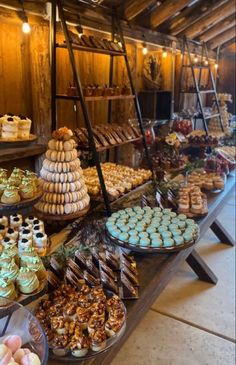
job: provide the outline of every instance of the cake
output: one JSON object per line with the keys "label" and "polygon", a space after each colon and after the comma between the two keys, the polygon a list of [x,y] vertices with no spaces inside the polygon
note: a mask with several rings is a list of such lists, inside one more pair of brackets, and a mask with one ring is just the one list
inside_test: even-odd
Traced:
{"label": "cake", "polygon": [[48,149],[46,152],[46,157],[43,162],[43,166],[40,173],[43,183],[42,182],[43,195],[41,201],[36,204],[36,209],[47,214],[56,215],[62,215],[73,214],[84,209],[89,206],[90,199],[87,190],[83,176],[83,171],[80,166],[80,161],[77,155],[76,145],[74,139],[72,139],[73,134],[72,131],[64,127],[53,132],[52,138],[48,143]]}

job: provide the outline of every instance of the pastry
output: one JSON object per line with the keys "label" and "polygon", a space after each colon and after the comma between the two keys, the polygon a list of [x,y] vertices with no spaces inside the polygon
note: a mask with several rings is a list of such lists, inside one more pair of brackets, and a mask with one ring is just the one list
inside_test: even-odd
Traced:
{"label": "pastry", "polygon": [[[6,279],[0,278],[0,306],[4,306],[8,305],[8,301],[7,300],[13,300],[16,299],[16,295],[17,296],[14,284],[10,281]],[[4,299],[8,299],[6,300]]]}
{"label": "pastry", "polygon": [[18,275],[19,269],[14,260],[13,258],[10,263],[1,268],[0,273],[0,278],[7,279],[13,282],[15,281]]}
{"label": "pastry", "polygon": [[30,294],[36,291],[39,287],[39,281],[35,273],[28,268],[26,267],[21,267],[16,282],[17,282],[17,286],[19,290],[22,294]]}
{"label": "pastry", "polygon": [[73,356],[77,357],[81,357],[85,356],[88,352],[90,346],[90,342],[88,338],[81,332],[79,330],[79,333],[75,333],[75,334],[72,338],[70,344],[71,351]]}
{"label": "pastry", "polygon": [[20,115],[19,117],[18,126],[18,138],[21,139],[29,139],[31,126],[32,122],[30,119],[24,116]]}
{"label": "pastry", "polygon": [[1,202],[5,204],[11,204],[18,203],[21,199],[19,194],[18,189],[17,187],[11,185],[7,185],[1,197]]}
{"label": "pastry", "polygon": [[17,120],[12,117],[8,117],[3,119],[1,124],[2,130],[2,138],[6,139],[15,140],[17,139],[18,135],[18,120]]}

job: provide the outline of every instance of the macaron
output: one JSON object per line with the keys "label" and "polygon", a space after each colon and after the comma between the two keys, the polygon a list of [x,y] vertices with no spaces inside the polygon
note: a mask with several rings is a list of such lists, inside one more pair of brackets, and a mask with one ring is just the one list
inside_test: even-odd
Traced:
{"label": "macaron", "polygon": [[121,231],[124,232],[128,232],[130,229],[131,228],[127,225],[122,225],[120,228]]}
{"label": "macaron", "polygon": [[172,231],[178,229],[178,225],[176,224],[171,223],[169,226],[169,230]]}
{"label": "macaron", "polygon": [[131,237],[130,235],[128,242],[130,243],[128,244],[134,245],[138,245],[140,240],[138,236],[133,235]]}
{"label": "macaron", "polygon": [[128,233],[124,232],[121,232],[118,237],[119,239],[120,240],[124,242],[128,241],[129,237]]}
{"label": "macaron", "polygon": [[165,231],[161,233],[162,238],[165,238],[163,239],[170,237],[172,237],[172,233],[169,231]]}
{"label": "macaron", "polygon": [[148,238],[149,236],[147,232],[141,232],[137,235],[141,238]]}
{"label": "macaron", "polygon": [[151,227],[158,228],[160,225],[160,221],[158,222],[156,222],[152,220],[150,224]]}
{"label": "macaron", "polygon": [[139,206],[135,206],[134,208],[133,206],[133,211],[136,212],[140,213],[141,210],[142,212],[142,208]]}
{"label": "macaron", "polygon": [[13,354],[19,349],[20,349],[22,345],[22,341],[20,336],[16,335],[8,335],[3,341],[4,344],[10,349]]}
{"label": "macaron", "polygon": [[172,234],[175,238],[175,236],[179,236],[183,234],[182,233],[181,230],[177,229],[176,229],[172,231]]}
{"label": "macaron", "polygon": [[153,239],[158,239],[156,238],[160,239],[161,237],[162,236],[158,233],[152,233],[151,235],[150,233],[150,238]]}
{"label": "macaron", "polygon": [[165,238],[163,242],[164,246],[166,247],[170,247],[174,246],[174,240],[173,239],[168,237],[169,238]]}
{"label": "macaron", "polygon": [[165,226],[161,225],[160,227],[159,225],[158,232],[161,233],[165,231],[169,231],[168,230],[167,226]]}
{"label": "macaron", "polygon": [[107,221],[108,222],[112,222],[116,221],[116,218],[112,216],[108,218]]}
{"label": "macaron", "polygon": [[126,223],[126,221],[124,220],[117,220],[116,225],[118,228],[119,228],[125,225]]}
{"label": "macaron", "polygon": [[186,224],[189,225],[195,225],[195,221],[192,219],[186,219]]}
{"label": "macaron", "polygon": [[125,212],[129,214],[129,213],[134,211],[133,210],[132,208],[127,208],[126,207]]}
{"label": "macaron", "polygon": [[131,230],[128,232],[130,236],[137,236],[138,235],[138,231],[136,230]]}
{"label": "macaron", "polygon": [[115,222],[111,222],[107,221],[106,223],[106,227],[109,229],[110,228],[114,228],[117,226],[113,223]]}
{"label": "macaron", "polygon": [[162,246],[163,243],[161,239],[157,238],[152,238],[151,241],[151,246],[155,248],[159,247],[163,247]]}
{"label": "macaron", "polygon": [[185,242],[189,242],[193,240],[193,235],[189,233],[184,233],[183,236]]}
{"label": "macaron", "polygon": [[181,229],[185,228],[186,224],[184,220],[182,222],[181,220],[178,224],[179,228]]}
{"label": "macaron", "polygon": [[177,218],[172,218],[171,221],[171,223],[176,224],[180,223],[179,222],[179,219]]}
{"label": "macaron", "polygon": [[170,212],[169,215],[171,218],[174,218],[178,215],[174,212]]}
{"label": "macaron", "polygon": [[133,217],[129,219],[129,222],[132,223],[137,223],[138,221],[137,217]]}
{"label": "macaron", "polygon": [[171,213],[171,209],[170,208],[166,208],[164,209],[163,210],[163,214],[167,214]]}
{"label": "macaron", "polygon": [[120,213],[116,212],[118,213],[113,213],[111,217],[114,218],[119,218],[120,217]]}
{"label": "macaron", "polygon": [[118,238],[121,232],[119,229],[113,229],[115,230],[109,231],[113,237]]}
{"label": "macaron", "polygon": [[41,365],[41,362],[38,356],[35,354],[31,352],[32,353],[26,354],[21,358],[21,363],[19,364],[24,365]]}
{"label": "macaron", "polygon": [[155,227],[151,226],[149,226],[148,228],[147,226],[146,232],[150,234],[155,233],[157,232],[155,231],[157,231]]}
{"label": "macaron", "polygon": [[138,214],[134,217],[139,221],[141,221],[143,219],[143,215],[139,214]]}
{"label": "macaron", "polygon": [[136,225],[134,222],[128,222],[127,224],[130,229],[134,229]]}
{"label": "macaron", "polygon": [[170,223],[170,221],[168,220],[162,220],[161,225],[164,226],[169,227]]}
{"label": "macaron", "polygon": [[179,220],[186,220],[187,218],[188,217],[184,214],[180,214],[177,216]]}
{"label": "macaron", "polygon": [[136,215],[137,214],[133,211],[129,211],[131,212],[128,212],[129,217],[135,217]]}
{"label": "macaron", "polygon": [[154,217],[162,217],[163,215],[164,214],[160,211],[156,212],[155,211]]}
{"label": "macaron", "polygon": [[140,246],[145,247],[150,246],[150,244],[151,242],[149,238],[146,238],[144,237],[140,239]]}
{"label": "macaron", "polygon": [[152,212],[152,208],[149,206],[145,206],[143,209],[144,212]]}
{"label": "macaron", "polygon": [[129,215],[125,213],[121,215],[121,219],[123,220],[127,220],[129,217]]}
{"label": "macaron", "polygon": [[143,232],[145,229],[146,228],[142,225],[137,225],[135,229],[139,232]]}
{"label": "macaron", "polygon": [[161,208],[159,207],[154,207],[153,209],[154,213],[159,212],[161,212]]}
{"label": "macaron", "polygon": [[174,239],[174,241],[176,245],[180,245],[184,243],[184,240],[182,236],[175,236]]}
{"label": "macaron", "polygon": [[15,352],[13,356],[14,360],[18,363],[20,363],[22,357],[27,354],[31,353],[32,352],[28,349],[26,348],[22,348],[20,349],[19,349]]}

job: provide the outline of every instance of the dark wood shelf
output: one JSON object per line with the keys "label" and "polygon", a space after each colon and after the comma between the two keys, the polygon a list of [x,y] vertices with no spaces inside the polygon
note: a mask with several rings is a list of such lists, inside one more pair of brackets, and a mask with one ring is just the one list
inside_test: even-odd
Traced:
{"label": "dark wood shelf", "polygon": [[[116,100],[122,100],[133,99],[136,97],[133,95],[116,95],[114,96],[85,96],[84,99],[89,102],[92,101],[99,101]],[[65,94],[57,94],[56,97],[58,99],[68,100],[72,100],[75,101],[80,100],[80,97],[78,96],[69,96]]]}
{"label": "dark wood shelf", "polygon": [[[72,46],[73,50],[80,51],[90,52],[95,53],[108,55],[119,56],[125,56],[126,54],[127,53],[117,51],[113,51],[109,50],[96,48],[83,46],[72,44]],[[67,45],[65,44],[56,44],[57,49],[58,48],[62,48],[67,49]]]}
{"label": "dark wood shelf", "polygon": [[205,65],[183,65],[183,67],[191,68],[191,67],[195,69],[210,69],[210,66],[208,65],[203,66]]}
{"label": "dark wood shelf", "polygon": [[25,158],[39,155],[43,154],[46,150],[46,145],[36,144],[34,145],[30,145],[30,146],[14,148],[0,149],[0,163],[4,162],[17,160]]}
{"label": "dark wood shelf", "polygon": [[[111,145],[99,147],[97,149],[98,152],[102,152],[107,150],[110,149],[118,147],[131,143],[137,142],[141,140],[142,138],[141,136],[137,138],[124,141],[124,142]],[[90,150],[92,149],[88,146],[78,146],[77,148],[80,150]]]}
{"label": "dark wood shelf", "polygon": [[[215,91],[213,90],[199,90],[200,93],[205,94],[211,93],[215,93]],[[181,93],[198,94],[197,93],[197,91],[181,91]]]}

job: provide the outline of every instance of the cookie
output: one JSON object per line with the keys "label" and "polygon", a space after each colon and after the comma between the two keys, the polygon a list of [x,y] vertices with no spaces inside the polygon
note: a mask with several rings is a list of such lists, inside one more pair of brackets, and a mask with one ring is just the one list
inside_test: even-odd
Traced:
{"label": "cookie", "polygon": [[64,147],[64,151],[72,151],[75,146],[75,144],[76,144],[74,140],[70,139],[70,140],[64,142],[63,149]]}
{"label": "cookie", "polygon": [[64,208],[65,214],[71,214],[72,212],[72,206],[69,202],[68,204],[65,204]]}
{"label": "cookie", "polygon": [[72,203],[72,199],[73,201],[72,196],[72,195],[69,191],[68,193],[65,193],[65,203]]}
{"label": "cookie", "polygon": [[56,148],[56,140],[52,139],[48,142],[48,148],[51,150],[55,150]]}
{"label": "cookie", "polygon": [[56,150],[59,151],[63,151],[64,145],[63,147],[63,142],[58,140],[56,142]]}

